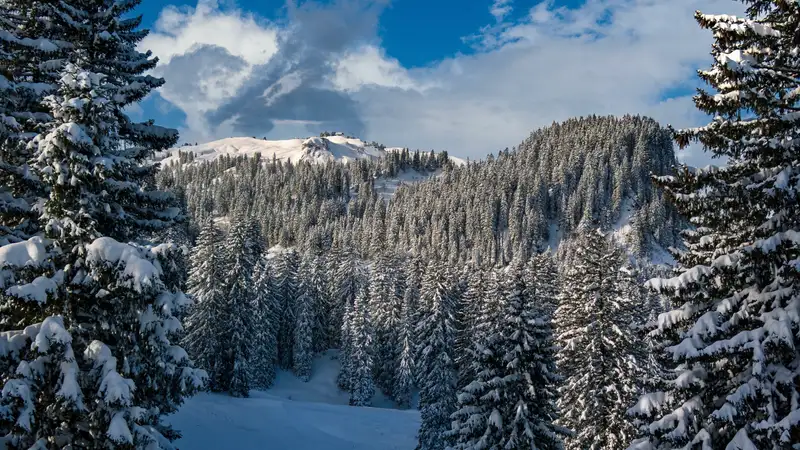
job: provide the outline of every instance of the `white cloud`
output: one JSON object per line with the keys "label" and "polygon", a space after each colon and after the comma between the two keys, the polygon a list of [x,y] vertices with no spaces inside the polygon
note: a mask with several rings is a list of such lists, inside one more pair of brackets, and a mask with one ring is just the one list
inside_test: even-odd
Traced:
{"label": "white cloud", "polygon": [[[292,39],[308,39],[301,46],[317,48],[294,77],[282,74],[280,86],[263,88],[262,64],[280,51],[282,29],[237,11],[222,11],[213,3],[202,1],[195,9],[166,8],[152,38],[142,44],[170,62],[164,72],[168,82],[161,95],[187,113],[189,133],[208,128],[202,117],[229,97],[253,91],[264,92],[264,103],[282,97],[281,108],[288,107],[287,91],[295,90],[297,100],[313,98],[299,94],[304,88],[331,89],[354,101],[366,131],[364,137],[391,145],[443,149],[460,156],[478,157],[517,144],[536,128],[581,114],[645,114],[677,127],[697,125],[705,120],[685,94],[664,100],[665,92],[685,91],[698,84],[694,70],[709,65],[711,34],[699,28],[692,17],[697,8],[708,12],[741,13],[742,6],[729,0],[589,0],[575,9],[553,7],[552,1],[542,1],[517,22],[507,22],[511,1],[497,0],[489,8],[498,22],[481,30],[475,54],[454,56],[424,68],[407,69],[383,50],[377,37],[370,39],[356,32],[351,42],[338,42],[335,51],[322,48],[329,39],[312,33],[321,24],[352,23],[354,14],[353,1],[346,1],[340,19],[326,6],[324,20],[300,26],[289,22],[286,29],[305,30]],[[264,132],[272,136],[296,135],[303,125],[317,123],[322,119],[290,116],[286,121],[274,120]],[[693,149],[679,155],[690,164],[702,164],[708,159]],[[325,77],[307,77],[310,61],[318,65]],[[223,119],[225,133],[235,133],[236,120]],[[206,58],[199,73],[191,55],[196,60]],[[191,74],[203,81],[186,84]],[[239,104],[235,101],[225,106],[229,110]],[[371,25],[363,28],[367,34],[373,32]],[[304,20],[301,14],[292,20]]]}
{"label": "white cloud", "polygon": [[420,90],[425,89],[414,81],[396,59],[386,57],[382,50],[372,45],[364,45],[346,54],[339,60],[334,62],[335,70],[331,82],[336,89],[343,91],[355,91],[367,86],[377,86],[407,90]]}
{"label": "white cloud", "polygon": [[265,64],[277,50],[277,29],[271,24],[237,10],[222,12],[216,0],[200,0],[195,8],[168,6],[163,9],[151,33],[143,40],[141,47],[152,50],[160,59],[162,64],[168,64],[173,57],[184,54],[201,45],[212,45],[224,48],[232,55],[242,58],[250,65]]}
{"label": "white cloud", "polygon": [[490,12],[498,22],[503,21],[508,14],[512,11],[511,0],[494,0],[494,1],[490,8]]}
{"label": "white cloud", "polygon": [[[184,138],[192,140],[203,140],[215,137],[209,130],[203,114],[213,110],[237,92],[251,76],[254,67],[268,62],[278,50],[278,28],[270,23],[236,9],[223,11],[216,0],[199,0],[195,8],[168,6],[163,9],[152,31],[140,44],[140,48],[150,50],[159,57],[160,63],[153,74],[167,78],[167,84],[159,90],[160,96],[187,114],[186,127],[180,131]],[[216,132],[233,132],[230,128],[222,127]]]}

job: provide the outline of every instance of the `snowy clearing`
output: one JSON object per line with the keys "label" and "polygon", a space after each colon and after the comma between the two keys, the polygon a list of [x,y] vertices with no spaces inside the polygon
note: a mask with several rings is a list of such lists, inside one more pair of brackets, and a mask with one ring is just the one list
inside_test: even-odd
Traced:
{"label": "snowy clearing", "polygon": [[373,399],[373,408],[347,406],[348,394],[338,389],[335,382],[339,366],[336,351],[327,351],[315,358],[312,379],[306,383],[286,371],[279,372],[274,387],[267,391],[251,391],[251,398],[234,398],[226,395],[203,393],[189,399],[179,412],[166,420],[182,432],[183,438],[176,442],[179,448],[200,450],[230,448],[241,450],[270,448],[275,449],[314,450],[320,449],[339,450],[413,449],[416,444],[416,435],[419,424],[419,411],[391,409],[395,405],[378,392]]}

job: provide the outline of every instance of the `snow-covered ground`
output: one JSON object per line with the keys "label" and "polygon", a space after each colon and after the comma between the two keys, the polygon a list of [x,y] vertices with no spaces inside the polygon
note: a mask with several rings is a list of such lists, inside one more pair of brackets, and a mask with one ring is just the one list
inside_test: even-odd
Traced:
{"label": "snow-covered ground", "polygon": [[314,362],[312,379],[308,382],[303,382],[289,372],[279,372],[274,387],[266,391],[251,391],[251,398],[234,398],[224,395],[203,393],[189,399],[179,412],[167,420],[183,433],[183,438],[177,442],[178,448],[204,450],[229,448],[240,450],[281,449],[304,450],[372,450],[385,449],[412,450],[416,444],[416,434],[419,424],[419,413],[415,410],[397,410],[392,402],[379,393],[373,398],[373,408],[347,406],[349,396],[335,385],[339,366],[335,350],[320,355]]}

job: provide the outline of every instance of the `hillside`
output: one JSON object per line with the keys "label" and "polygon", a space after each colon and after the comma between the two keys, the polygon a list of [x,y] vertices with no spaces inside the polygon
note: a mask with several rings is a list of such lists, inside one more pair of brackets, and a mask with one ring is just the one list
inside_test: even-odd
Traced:
{"label": "hillside", "polygon": [[[411,152],[405,149],[380,150],[359,140],[336,136],[285,141],[266,141],[241,137],[187,148],[194,159],[176,151],[167,161],[180,157],[183,164],[162,170],[159,181],[164,186],[177,187],[185,193],[187,207],[195,222],[209,216],[221,217],[243,207],[260,223],[267,242],[292,247],[310,245],[325,252],[335,240],[369,257],[378,241],[394,250],[426,256],[432,249],[446,248],[455,262],[480,259],[492,264],[509,262],[517,252],[554,249],[583,223],[591,223],[617,234],[633,253],[653,257],[679,242],[676,231],[683,224],[651,181],[651,174],[669,174],[676,162],[669,133],[652,119],[637,116],[613,117],[591,117],[568,120],[536,131],[517,147],[466,166],[445,153]],[[251,165],[252,155],[259,154],[268,164],[271,160],[270,151],[281,164]],[[333,160],[358,164],[313,164]]]}

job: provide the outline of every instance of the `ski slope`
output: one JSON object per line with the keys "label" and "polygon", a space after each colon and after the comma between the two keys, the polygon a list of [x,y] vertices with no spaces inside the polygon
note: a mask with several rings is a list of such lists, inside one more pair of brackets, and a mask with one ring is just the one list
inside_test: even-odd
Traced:
{"label": "ski slope", "polygon": [[276,449],[309,450],[412,450],[415,446],[419,420],[419,411],[392,409],[396,406],[381,394],[376,392],[371,408],[347,406],[348,396],[335,385],[339,366],[336,351],[328,351],[318,356],[313,365],[313,374],[310,382],[303,382],[289,372],[278,372],[274,387],[266,391],[251,391],[251,398],[235,398],[219,394],[203,393],[189,399],[179,412],[166,419],[184,435],[176,444],[180,449],[205,450],[227,449],[246,450]]}

